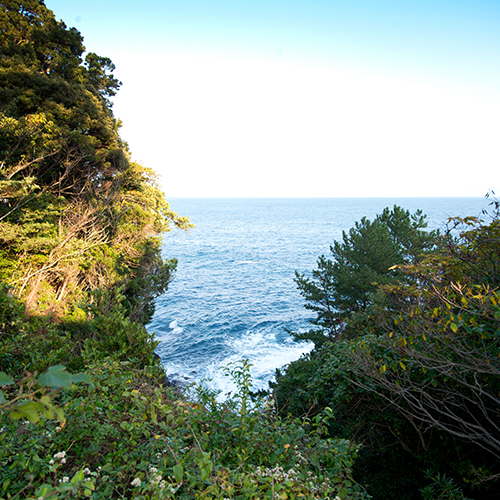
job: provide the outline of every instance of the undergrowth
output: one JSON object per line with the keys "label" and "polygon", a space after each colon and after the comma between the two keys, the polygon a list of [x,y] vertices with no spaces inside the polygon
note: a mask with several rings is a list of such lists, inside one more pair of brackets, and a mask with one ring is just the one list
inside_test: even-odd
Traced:
{"label": "undergrowth", "polygon": [[[64,413],[64,418],[46,418],[42,415],[33,423],[24,418],[12,418],[6,410],[0,417],[0,499],[123,498],[132,499],[245,499],[249,498],[290,499],[361,499],[370,497],[352,480],[351,469],[359,448],[346,440],[326,438],[326,428],[332,413],[327,410],[312,420],[281,419],[276,413],[271,398],[250,401],[250,364],[245,360],[226,369],[239,388],[233,398],[219,403],[215,393],[200,387],[195,397],[188,401],[177,389],[160,386],[154,367],[136,368],[132,362],[107,359],[97,361],[85,372],[93,384],[73,384],[52,396]],[[8,386],[4,392],[9,399]]]}

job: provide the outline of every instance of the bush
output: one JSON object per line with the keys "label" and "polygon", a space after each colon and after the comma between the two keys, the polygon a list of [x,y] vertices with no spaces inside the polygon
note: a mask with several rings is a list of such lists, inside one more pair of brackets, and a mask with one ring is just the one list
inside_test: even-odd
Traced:
{"label": "bush", "polygon": [[219,404],[212,392],[200,389],[194,402],[183,398],[174,389],[160,387],[151,367],[139,369],[130,362],[103,360],[93,365],[88,372],[96,387],[90,392],[83,386],[73,386],[61,392],[58,401],[64,411],[65,419],[62,423],[44,418],[37,424],[13,421],[4,414],[0,417],[0,498],[13,498],[21,494],[28,498],[66,498],[68,494],[95,498],[200,498],[211,499],[234,498],[325,498],[360,499],[369,497],[352,479],[351,470],[359,448],[344,439],[330,439],[324,435],[331,416],[328,411],[305,423],[277,417],[269,399],[252,404],[248,394],[248,363],[230,369],[240,387],[235,398]]}

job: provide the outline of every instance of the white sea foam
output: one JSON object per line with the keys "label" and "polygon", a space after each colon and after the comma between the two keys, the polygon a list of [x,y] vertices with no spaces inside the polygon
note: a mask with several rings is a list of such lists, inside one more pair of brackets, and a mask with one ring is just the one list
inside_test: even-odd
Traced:
{"label": "white sea foam", "polygon": [[183,328],[178,325],[178,321],[176,320],[174,320],[170,322],[169,327],[170,332],[169,333],[173,335],[178,335],[184,331]]}
{"label": "white sea foam", "polygon": [[274,379],[275,370],[295,360],[312,349],[313,344],[305,342],[300,343],[292,342],[277,342],[275,334],[263,330],[247,332],[243,337],[235,339],[227,339],[228,349],[232,354],[223,360],[210,363],[204,371],[205,375],[209,379],[203,383],[212,389],[221,391],[221,398],[227,397],[229,393],[234,394],[237,388],[233,381],[229,377],[225,376],[223,368],[229,364],[248,359],[251,365],[250,371],[253,382],[253,390],[268,389],[269,382]]}

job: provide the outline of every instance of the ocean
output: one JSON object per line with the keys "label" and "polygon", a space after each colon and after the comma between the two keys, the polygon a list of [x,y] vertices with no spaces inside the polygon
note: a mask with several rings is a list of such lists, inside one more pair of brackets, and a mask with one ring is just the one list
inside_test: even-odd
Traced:
{"label": "ocean", "polygon": [[295,271],[306,272],[315,268],[318,256],[329,253],[330,245],[365,215],[370,219],[387,207],[400,206],[413,212],[420,208],[427,215],[430,229],[445,229],[449,217],[480,216],[482,210],[488,207],[489,201],[483,198],[388,198],[246,199],[169,199],[171,208],[178,213],[189,217],[196,227],[188,232],[173,230],[165,235],[162,251],[164,258],[178,258],[178,269],[168,291],[156,300],[156,312],[148,328],[160,342],[157,351],[170,379],[183,384],[201,383],[212,389],[221,391],[221,398],[235,389],[220,368],[246,357],[253,366],[251,370],[255,390],[267,388],[277,369],[297,359],[312,348],[312,343],[295,343],[286,331],[307,331],[312,314],[306,309],[294,281]]}

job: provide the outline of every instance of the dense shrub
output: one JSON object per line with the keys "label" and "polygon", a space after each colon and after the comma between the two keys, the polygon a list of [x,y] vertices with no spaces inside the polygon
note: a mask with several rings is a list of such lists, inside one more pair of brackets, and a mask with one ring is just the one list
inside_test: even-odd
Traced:
{"label": "dense shrub", "polygon": [[64,409],[64,421],[43,418],[36,424],[21,420],[13,420],[5,414],[1,415],[0,452],[0,498],[17,498],[20,493],[25,498],[66,498],[70,495],[82,495],[94,498],[203,498],[208,499],[237,498],[325,498],[360,499],[368,497],[352,479],[351,470],[358,448],[346,440],[329,438],[324,436],[330,415],[328,411],[307,422],[276,417],[271,400],[250,401],[248,387],[248,363],[232,367],[230,372],[239,388],[235,398],[221,403],[208,391],[200,389],[195,400],[184,399],[173,389],[160,387],[154,367],[136,368],[133,362],[102,360],[89,367],[87,372],[94,384],[90,391],[84,385],[74,385],[58,394],[57,401]]}
{"label": "dense shrub", "polygon": [[[297,416],[316,413],[329,406],[334,416],[330,434],[362,443],[362,450],[354,468],[354,475],[375,498],[418,498],[447,488],[455,493],[449,498],[462,498],[458,491],[476,498],[493,498],[499,476],[500,436],[498,432],[500,373],[499,343],[500,321],[500,220],[498,202],[493,202],[493,211],[482,218],[453,218],[437,250],[413,262],[397,266],[398,273],[403,273],[408,278],[379,286],[376,295],[370,295],[370,304],[344,319],[347,323],[332,342],[320,342],[312,352],[278,372],[274,391],[280,412]],[[430,477],[434,482],[425,489]],[[348,267],[349,261],[342,261],[343,266]]]}

